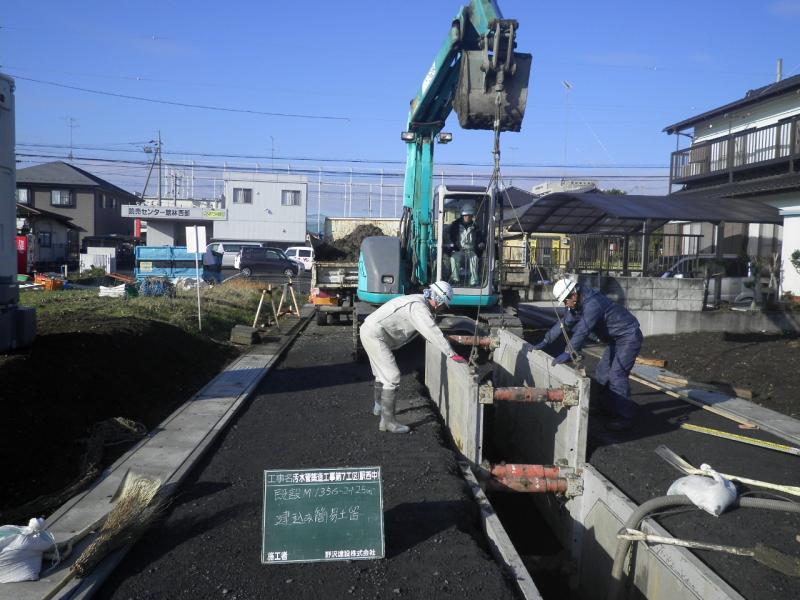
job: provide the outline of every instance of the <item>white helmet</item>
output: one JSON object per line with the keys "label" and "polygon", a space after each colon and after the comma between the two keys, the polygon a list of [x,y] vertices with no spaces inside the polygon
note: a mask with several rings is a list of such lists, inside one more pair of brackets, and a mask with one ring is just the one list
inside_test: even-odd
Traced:
{"label": "white helmet", "polygon": [[471,202],[467,202],[461,206],[461,214],[462,216],[467,215],[475,215],[475,211],[474,206]]}
{"label": "white helmet", "polygon": [[556,282],[552,290],[553,295],[558,302],[559,303],[563,303],[575,290],[577,286],[577,282],[567,279],[561,279]]}
{"label": "white helmet", "polygon": [[438,281],[431,284],[429,288],[432,296],[439,304],[443,304],[449,306],[452,300],[453,294],[451,285],[445,281]]}

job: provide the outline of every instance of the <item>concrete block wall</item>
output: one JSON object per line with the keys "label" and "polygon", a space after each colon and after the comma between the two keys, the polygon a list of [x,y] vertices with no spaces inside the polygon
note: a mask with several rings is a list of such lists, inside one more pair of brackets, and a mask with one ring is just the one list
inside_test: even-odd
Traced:
{"label": "concrete block wall", "polygon": [[[570,277],[583,285],[597,289],[612,300],[633,311],[703,311],[704,280],[699,279],[636,277],[606,276],[579,274]],[[539,298],[545,300],[551,297],[552,286],[544,286],[537,289]]]}

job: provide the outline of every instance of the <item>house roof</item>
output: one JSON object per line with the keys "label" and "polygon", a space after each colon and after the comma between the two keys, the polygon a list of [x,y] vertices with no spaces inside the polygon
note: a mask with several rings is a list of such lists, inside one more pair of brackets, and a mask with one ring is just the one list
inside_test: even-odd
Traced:
{"label": "house roof", "polygon": [[59,161],[18,169],[16,178],[17,184],[40,185],[58,185],[70,187],[98,187],[122,195],[137,198],[132,194],[103,179],[73,165]]}
{"label": "house roof", "polygon": [[691,127],[698,123],[749,106],[760,103],[768,99],[793,91],[800,90],[800,74],[762,87],[748,91],[744,97],[728,104],[718,107],[668,126],[662,130],[667,133],[671,134]]}
{"label": "house roof", "polygon": [[518,188],[508,188],[507,198],[510,207],[504,210],[504,223],[512,231],[571,234],[592,233],[626,235],[640,232],[644,221],[649,219],[649,227],[653,230],[672,220],[708,222],[783,223],[777,208],[756,201],[733,198],[727,198],[722,202],[717,198],[698,196],[687,197],[676,195],[666,196],[612,195],[599,192],[564,192],[552,193],[538,198]]}
{"label": "house roof", "polygon": [[31,207],[23,204],[17,203],[16,208],[17,215],[21,215],[26,217],[33,218],[39,217],[51,219],[61,223],[68,228],[80,231],[85,231],[85,229],[73,223],[71,217],[38,208]]}

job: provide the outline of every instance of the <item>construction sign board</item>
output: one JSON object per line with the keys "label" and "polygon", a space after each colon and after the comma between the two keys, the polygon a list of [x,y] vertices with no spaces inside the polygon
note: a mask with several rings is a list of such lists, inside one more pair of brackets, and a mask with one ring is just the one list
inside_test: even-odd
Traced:
{"label": "construction sign board", "polygon": [[380,467],[359,467],[351,468],[287,470],[264,470],[264,496],[262,546],[262,563],[269,564],[281,563],[376,559],[384,557],[383,513],[381,471]]}

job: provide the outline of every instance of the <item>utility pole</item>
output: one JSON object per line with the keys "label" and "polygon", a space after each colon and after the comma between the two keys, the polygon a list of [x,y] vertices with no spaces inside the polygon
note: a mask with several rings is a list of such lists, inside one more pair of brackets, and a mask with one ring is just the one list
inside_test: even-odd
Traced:
{"label": "utility pole", "polygon": [[573,87],[572,83],[563,79],[562,84],[565,90],[565,118],[564,141],[564,165],[566,168],[568,155],[567,151],[568,147],[569,124],[570,102],[570,93]]}
{"label": "utility pole", "polygon": [[161,206],[162,202],[162,168],[161,137],[159,129],[158,134],[157,150],[158,156],[159,176],[158,189],[158,206]]}

